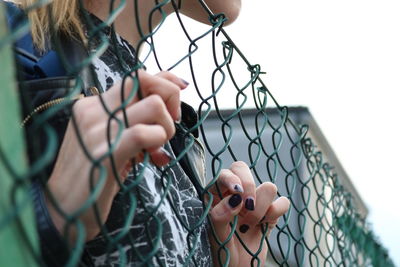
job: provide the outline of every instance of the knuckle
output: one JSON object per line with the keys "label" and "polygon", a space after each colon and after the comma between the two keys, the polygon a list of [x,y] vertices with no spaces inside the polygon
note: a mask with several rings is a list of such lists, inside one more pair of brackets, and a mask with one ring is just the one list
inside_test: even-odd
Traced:
{"label": "knuckle", "polygon": [[131,132],[131,139],[134,143],[139,145],[144,143],[146,139],[147,135],[144,130],[144,126],[139,124],[134,126]]}
{"label": "knuckle", "polygon": [[218,216],[218,211],[217,207],[216,207],[212,209],[209,214],[210,214],[211,222],[211,223],[215,223],[214,224],[219,222],[221,217],[223,216]]}
{"label": "knuckle", "polygon": [[157,95],[152,95],[148,97],[149,105],[150,105],[150,109],[157,114],[163,113],[165,109],[165,105],[161,96]]}
{"label": "knuckle", "polygon": [[168,86],[168,89],[171,94],[175,95],[179,95],[181,90],[177,84],[178,80],[177,76],[176,76],[170,72],[166,71],[163,71],[159,73],[161,75],[158,75],[167,81],[162,81],[165,83],[171,86]]}
{"label": "knuckle", "polygon": [[168,80],[172,80],[176,78],[176,76],[170,72],[168,71],[162,71],[158,74],[160,74],[160,76]]}
{"label": "knuckle", "polygon": [[104,129],[100,129],[100,127],[89,127],[85,132],[84,134],[88,137],[86,138],[87,142],[94,142],[94,138],[96,138],[100,136],[100,135],[104,135],[105,137],[105,133]]}
{"label": "knuckle", "polygon": [[81,127],[85,129],[85,130],[94,128],[92,126],[92,119],[88,112],[83,112],[81,113],[76,113],[74,114],[77,119],[79,127]]}
{"label": "knuckle", "polygon": [[269,194],[277,195],[278,190],[276,185],[270,182],[264,182],[263,185],[263,187],[264,185]]}
{"label": "knuckle", "polygon": [[235,169],[236,168],[248,168],[248,165],[243,161],[237,161],[232,163],[231,168]]}
{"label": "knuckle", "polygon": [[77,100],[74,104],[72,108],[74,114],[76,115],[80,115],[86,113],[83,111],[85,111],[87,107],[87,103],[86,103],[85,99],[79,99],[81,100]]}
{"label": "knuckle", "polygon": [[166,141],[170,140],[175,134],[175,127],[172,127],[170,130],[165,133]]}
{"label": "knuckle", "polygon": [[153,95],[155,96],[150,96],[149,103],[148,101],[148,105],[149,115],[150,113],[153,121],[154,122],[158,121],[164,118],[167,111],[164,103],[161,97],[157,95]]}
{"label": "knuckle", "polygon": [[160,127],[156,129],[157,133],[157,139],[160,144],[164,144],[168,142],[169,138],[168,137],[167,131],[161,126]]}
{"label": "knuckle", "polygon": [[141,148],[150,147],[154,145],[160,145],[165,144],[168,140],[167,135],[165,131],[162,127],[155,129],[153,127],[152,132],[149,132],[149,130],[146,125],[140,124],[136,124],[138,125],[133,126],[131,131],[130,132],[130,139],[134,143],[141,149]]}
{"label": "knuckle", "polygon": [[158,75],[162,77],[165,77],[166,78],[171,76],[171,73],[167,71],[161,71],[161,73],[160,71]]}
{"label": "knuckle", "polygon": [[92,151],[92,156],[94,159],[98,159],[104,156],[105,152],[104,149],[100,148],[97,148]]}
{"label": "knuckle", "polygon": [[160,137],[160,138],[162,142],[163,143],[167,143],[169,139],[170,139],[165,131],[162,131]]}
{"label": "knuckle", "polygon": [[90,128],[94,126],[99,120],[103,114],[99,115],[99,113],[96,107],[92,101],[92,99],[86,98],[76,101],[72,108],[72,113],[78,124],[78,126],[85,128]]}
{"label": "knuckle", "polygon": [[179,87],[178,86],[174,84],[174,86],[172,86],[170,90],[171,92],[171,94],[176,95],[180,95],[180,91],[181,91]]}
{"label": "knuckle", "polygon": [[255,191],[256,187],[255,188],[255,184],[253,180],[242,180],[242,185],[244,188],[248,188],[246,189],[251,191],[249,192],[251,192]]}
{"label": "knuckle", "polygon": [[222,169],[220,173],[220,177],[223,178],[224,178],[230,174],[230,172],[226,169]]}

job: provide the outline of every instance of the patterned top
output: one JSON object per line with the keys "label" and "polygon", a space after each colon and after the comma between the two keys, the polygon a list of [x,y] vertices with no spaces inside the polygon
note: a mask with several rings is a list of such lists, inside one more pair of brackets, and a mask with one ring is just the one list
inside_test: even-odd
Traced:
{"label": "patterned top", "polygon": [[[180,266],[185,264],[191,266],[211,266],[212,262],[206,227],[205,223],[199,225],[200,217],[204,214],[202,202],[199,198],[194,185],[178,163],[171,167],[159,168],[151,164],[138,164],[128,177],[124,185],[131,190],[120,191],[115,198],[105,226],[108,234],[101,233],[93,240],[87,243],[85,254],[86,260],[97,266],[119,266],[123,263],[127,266],[139,266],[143,265]],[[106,90],[116,82],[122,79],[123,75],[136,64],[135,51],[131,45],[120,36],[116,36],[117,47],[109,46],[105,52],[93,60],[93,66],[102,87]],[[89,44],[90,52],[95,52],[101,42],[100,38],[95,38]],[[103,29],[104,35],[111,41],[111,28],[107,27]],[[122,64],[118,61],[117,49],[124,60]],[[93,21],[98,25],[103,22],[93,16]],[[170,143],[164,147],[173,155]],[[193,255],[190,259],[189,254]]]}

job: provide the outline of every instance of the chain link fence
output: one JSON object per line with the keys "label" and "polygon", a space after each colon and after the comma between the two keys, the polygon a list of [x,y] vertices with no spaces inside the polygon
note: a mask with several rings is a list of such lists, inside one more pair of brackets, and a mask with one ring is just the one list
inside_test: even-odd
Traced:
{"label": "chain link fence", "polygon": [[[55,259],[68,266],[89,265],[85,260],[86,252],[92,244],[85,241],[85,229],[80,221],[80,214],[94,207],[101,230],[101,241],[105,250],[105,265],[124,266],[132,263],[131,253],[141,265],[165,265],[160,253],[164,248],[160,242],[168,231],[158,211],[163,205],[170,205],[181,229],[186,232],[187,252],[184,264],[190,266],[202,266],[207,264],[193,256],[201,244],[200,229],[207,223],[211,205],[206,199],[211,196],[208,191],[216,182],[223,168],[238,160],[248,163],[258,185],[269,180],[278,186],[278,195],[288,197],[291,203],[290,209],[279,221],[271,236],[266,239],[268,227],[262,227],[263,237],[267,240],[268,250],[267,266],[394,266],[385,248],[381,246],[353,201],[351,193],[347,192],[334,169],[324,158],[308,134],[308,125],[297,125],[291,119],[290,108],[279,105],[263,81],[260,65],[250,63],[224,29],[225,14],[213,14],[204,2],[199,0],[210,23],[206,31],[193,33],[184,23],[180,13],[180,1],[154,1],[154,7],[149,13],[148,25],[139,26],[142,37],[135,50],[143,50],[141,59],[129,65],[118,47],[117,36],[110,24],[127,3],[112,1],[107,22],[94,24],[92,16],[82,14],[81,18],[88,27],[88,44],[96,37],[102,41],[77,65],[68,65],[68,59],[61,57],[62,64],[66,66],[69,79],[61,89],[68,92],[66,99],[57,101],[50,105],[30,106],[29,101],[21,100],[15,95],[17,86],[22,99],[30,98],[25,89],[30,87],[23,82],[16,83],[12,58],[14,54],[13,43],[29,32],[29,22],[25,16],[18,17],[13,28],[7,27],[5,3],[1,1],[0,46],[2,96],[0,100],[0,245],[0,266],[22,266],[45,265],[36,228],[40,228],[41,218],[34,218],[30,191],[39,182],[43,185],[47,196],[66,222],[66,232],[59,234],[67,247],[66,259]],[[132,176],[129,182],[120,182],[119,200],[130,204],[120,210],[121,227],[116,234],[99,217],[96,201],[105,183],[106,172],[100,165],[104,159],[112,156],[117,140],[109,140],[109,150],[100,157],[93,157],[85,149],[86,144],[81,140],[82,147],[92,162],[89,197],[78,211],[71,213],[64,212],[56,199],[45,187],[61,142],[53,127],[59,127],[53,118],[61,112],[74,122],[77,118],[67,112],[81,93],[84,82],[79,74],[89,66],[95,57],[103,53],[107,48],[112,46],[125,78],[133,78],[133,89],[129,99],[141,98],[140,86],[134,73],[153,61],[159,70],[176,71],[185,68],[191,76],[191,88],[197,92],[196,97],[198,120],[185,125],[177,124],[178,133],[186,137],[184,147],[175,154],[167,166],[160,169],[159,194],[154,203],[147,203],[146,193],[140,187],[150,161],[149,153],[144,153],[141,168],[135,167],[139,163],[132,161]],[[207,183],[201,183],[199,178],[191,179],[198,197],[202,202],[202,210],[196,223],[189,223],[182,215],[172,188],[176,182],[173,174],[177,165],[185,170],[191,165],[184,162],[189,151],[198,146],[197,134],[199,134],[210,162],[206,171]],[[185,50],[177,52],[177,58],[167,62],[157,48],[164,45],[157,42],[157,36],[166,22],[166,12],[162,9],[168,4],[172,5],[177,22],[174,26],[186,39]],[[219,240],[211,229],[209,239],[215,239],[219,246],[217,262],[228,266],[230,256],[227,244],[231,238],[237,238],[245,249],[248,245],[233,229],[226,240]],[[116,120],[116,112],[126,112],[128,99],[113,111],[106,109],[110,121]],[[261,247],[246,251],[253,256],[252,265],[260,265],[259,255],[263,242],[259,242]],[[61,39],[53,38],[54,50],[65,56]],[[206,69],[196,56],[205,46],[211,47],[201,60],[209,65]],[[28,13],[37,8],[48,5],[48,1],[38,1],[24,11]],[[143,238],[139,239],[132,230],[137,225],[143,225]],[[211,112],[218,123],[211,128],[205,127]],[[71,227],[77,230],[74,244],[68,243]],[[236,109],[228,111],[219,108],[231,100]],[[210,136],[211,129],[219,133],[219,142],[213,143]],[[152,16],[162,16],[160,25],[152,27]],[[26,164],[25,143],[30,151],[29,164]],[[239,139],[246,144],[244,149],[237,144]],[[255,110],[249,115],[245,107],[251,107]],[[155,28],[148,34],[144,28]],[[119,120],[121,128],[127,122]],[[79,129],[73,124],[79,139]],[[141,1],[132,0],[136,6]],[[237,225],[237,218],[231,224]]]}

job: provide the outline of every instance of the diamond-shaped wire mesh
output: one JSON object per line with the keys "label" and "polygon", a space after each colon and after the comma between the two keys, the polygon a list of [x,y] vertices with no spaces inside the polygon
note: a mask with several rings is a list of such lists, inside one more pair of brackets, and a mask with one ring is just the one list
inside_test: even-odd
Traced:
{"label": "diamond-shaped wire mesh", "polygon": [[[248,265],[261,265],[260,253],[267,244],[269,257],[265,265],[294,266],[394,266],[386,251],[379,243],[360,214],[333,167],[324,160],[321,153],[307,134],[308,125],[297,125],[291,119],[290,109],[279,105],[263,81],[260,65],[250,63],[224,29],[225,14],[213,14],[202,0],[198,1],[204,9],[210,23],[202,33],[193,33],[179,13],[181,2],[156,1],[148,14],[148,25],[137,25],[142,38],[131,51],[141,51],[142,58],[127,54],[121,45],[126,45],[115,32],[112,23],[127,3],[111,0],[108,18],[103,22],[86,12],[81,12],[80,18],[85,26],[88,52],[86,57],[72,63],[63,39],[50,26],[52,51],[60,56],[60,63],[66,70],[54,88],[44,82],[42,77],[31,79],[42,83],[26,81],[26,70],[18,68],[18,84],[24,118],[2,109],[1,115],[14,116],[13,120],[21,121],[29,156],[29,167],[23,172],[14,162],[20,160],[5,143],[6,136],[14,138],[5,123],[1,120],[0,161],[1,172],[9,185],[1,190],[0,239],[1,247],[7,246],[6,242],[15,243],[21,250],[21,256],[28,255],[39,265],[54,264],[73,266],[180,265],[201,266],[210,265],[209,242],[219,247],[213,261],[227,266],[233,256],[227,244],[235,238],[251,257]],[[115,165],[114,152],[128,122],[129,103],[134,99],[143,99],[140,83],[140,69],[155,65],[156,71],[169,70],[175,73],[184,68],[191,76],[190,82],[198,119],[194,120],[189,106],[182,106],[182,123],[175,123],[177,137],[164,146],[172,155],[169,163],[163,167],[154,166],[148,153],[143,153],[141,159],[134,159],[129,163],[130,173],[124,182]],[[291,203],[289,211],[281,218],[268,239],[267,234],[268,224],[262,225],[256,247],[248,248],[248,243],[240,232],[236,231],[237,217],[231,222],[232,229],[225,240],[219,240],[209,217],[213,196],[210,192],[215,186],[222,169],[239,160],[248,163],[257,184],[270,181],[278,185],[278,195],[288,197]],[[79,108],[71,105],[78,100],[99,92],[87,89],[86,77],[96,76],[92,67],[102,55],[112,61],[122,78],[121,102],[111,109],[101,93],[95,99],[100,99],[102,110],[108,115],[107,136],[108,146],[103,153],[95,154],[88,148],[90,141],[82,137]],[[61,199],[50,189],[48,181],[58,154],[68,122],[87,159],[91,161],[87,187],[89,195],[78,210],[66,211]],[[49,1],[42,0],[26,7],[0,35],[0,53],[10,53],[9,46],[29,33],[29,21],[25,15],[41,7],[51,13]],[[158,34],[163,30],[167,15],[164,9],[167,4],[173,6],[176,19],[175,28],[184,38],[185,50],[171,51],[172,58],[156,51],[165,44],[158,42]],[[50,218],[41,218],[37,210],[41,202],[52,203],[46,208],[54,210],[65,223],[64,232],[44,231],[40,225]],[[102,190],[110,185],[107,171],[113,172],[119,187],[106,222],[99,207]],[[101,232],[89,241],[85,240],[90,231],[82,225],[82,215],[88,212],[96,219]],[[206,152],[209,162],[206,171],[194,164],[193,151]],[[105,89],[117,81],[99,78],[93,82],[97,88]],[[23,219],[29,209],[35,210],[36,221]],[[159,26],[152,25],[154,16],[162,16]],[[90,120],[91,112],[101,112],[94,109],[87,111],[85,118]],[[17,232],[9,236],[10,226],[16,226]],[[0,76],[4,82],[12,83],[1,71]],[[20,62],[21,52],[17,47],[14,52]],[[2,69],[13,69],[12,64],[2,64]],[[228,100],[233,110],[223,110]],[[71,177],[72,183],[79,183],[80,177]],[[73,187],[61,189],[73,195]],[[212,140],[212,132],[218,134],[218,141]],[[0,259],[1,265],[11,263],[6,259]],[[130,0],[136,7],[141,1]],[[2,1],[1,6],[4,14],[6,5]],[[109,162],[109,169],[104,167],[105,160]],[[32,207],[29,198],[32,194],[34,199]],[[170,225],[176,225],[176,229],[169,229]],[[204,55],[203,47],[209,48]],[[213,113],[213,122],[208,124]],[[132,17],[144,16],[136,13]],[[248,107],[254,108],[249,114]],[[59,253],[53,255],[51,249]]]}

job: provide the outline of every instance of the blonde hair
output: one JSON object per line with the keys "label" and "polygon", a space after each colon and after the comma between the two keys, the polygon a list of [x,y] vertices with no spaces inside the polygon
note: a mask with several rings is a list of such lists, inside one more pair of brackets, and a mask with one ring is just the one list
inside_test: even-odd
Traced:
{"label": "blonde hair", "polygon": [[[50,36],[50,30],[54,27],[55,32],[60,32],[69,37],[85,40],[85,36],[79,16],[79,0],[52,0],[49,4],[30,10],[27,13],[31,26],[31,32],[34,45],[40,51],[44,51],[49,40]],[[11,0],[16,4],[25,10],[33,5],[38,4],[39,0]]]}

